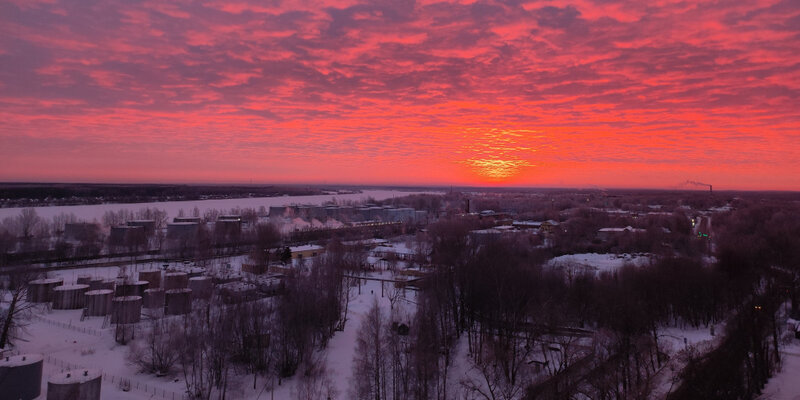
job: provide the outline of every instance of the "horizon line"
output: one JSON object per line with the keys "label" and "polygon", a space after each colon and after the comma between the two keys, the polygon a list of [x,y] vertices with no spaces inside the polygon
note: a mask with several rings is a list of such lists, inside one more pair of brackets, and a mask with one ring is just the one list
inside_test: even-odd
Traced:
{"label": "horizon line", "polygon": [[110,186],[119,185],[153,186],[162,185],[191,186],[281,186],[295,187],[299,186],[322,187],[326,186],[339,187],[380,188],[394,188],[469,189],[498,189],[579,190],[612,191],[629,190],[663,191],[706,192],[710,193],[719,192],[752,192],[799,193],[800,189],[740,189],[722,188],[711,191],[704,189],[674,187],[638,187],[610,186],[604,187],[592,184],[583,186],[579,185],[549,186],[545,185],[485,184],[427,183],[414,184],[410,183],[364,183],[298,182],[291,183],[283,182],[181,182],[177,181],[157,182],[109,182],[87,181],[0,181],[0,185],[105,185]]}

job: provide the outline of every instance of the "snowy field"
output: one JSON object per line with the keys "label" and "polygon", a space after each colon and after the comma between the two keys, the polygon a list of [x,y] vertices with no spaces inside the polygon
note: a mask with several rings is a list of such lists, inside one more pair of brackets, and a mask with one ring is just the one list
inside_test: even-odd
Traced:
{"label": "snowy field", "polygon": [[776,372],[764,388],[758,400],[800,400],[800,369],[800,341],[794,340],[792,344],[784,347],[781,351],[782,360],[783,364],[780,371]]}
{"label": "snowy field", "polygon": [[714,327],[715,335],[711,336],[711,328],[673,327],[663,327],[658,330],[658,338],[661,348],[669,355],[669,359],[656,374],[653,381],[653,391],[650,397],[664,399],[680,384],[677,373],[683,369],[689,359],[699,357],[717,347],[724,336],[724,326],[719,324]]}
{"label": "snowy field", "polygon": [[650,254],[607,254],[586,253],[582,254],[570,254],[556,257],[548,261],[546,265],[554,268],[571,270],[573,273],[588,272],[593,272],[598,275],[603,272],[612,272],[628,264],[636,266],[640,266],[649,265],[654,257]]}
{"label": "snowy field", "polygon": [[[392,190],[365,190],[361,193],[302,196],[291,196],[229,199],[185,201],[153,202],[147,203],[106,204],[44,207],[34,207],[39,216],[49,219],[62,213],[73,214],[80,220],[91,221],[95,220],[99,221],[105,212],[125,209],[134,212],[144,208],[158,208],[166,211],[169,218],[175,217],[181,209],[189,213],[197,206],[202,216],[207,209],[229,210],[237,207],[259,209],[260,207],[281,206],[296,204],[318,205],[329,201],[346,202],[359,202],[371,197],[376,200],[383,200],[415,194],[442,194],[438,192],[419,192]],[[22,208],[0,208],[0,220],[5,218],[18,216]]]}

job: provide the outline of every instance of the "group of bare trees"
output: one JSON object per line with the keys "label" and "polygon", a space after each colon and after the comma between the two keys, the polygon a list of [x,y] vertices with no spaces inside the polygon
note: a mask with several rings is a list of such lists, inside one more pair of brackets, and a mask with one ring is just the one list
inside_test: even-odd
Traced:
{"label": "group of bare trees", "polygon": [[323,349],[335,332],[344,329],[353,288],[356,283],[349,275],[357,273],[363,268],[365,261],[365,253],[354,249],[347,249],[334,239],[329,245],[325,256],[315,259],[308,273],[300,271],[292,273],[287,277],[284,295],[278,300],[275,323],[277,328],[275,345],[279,348],[277,362],[279,375],[283,377],[293,376],[303,361],[310,358],[314,350]]}
{"label": "group of bare trees", "polygon": [[253,374],[253,386],[257,383],[258,377],[269,378],[274,377],[272,360],[275,356],[271,341],[275,328],[271,322],[274,317],[272,307],[268,301],[259,300],[251,302],[225,306],[217,302],[201,303],[202,307],[183,317],[152,319],[145,329],[145,333],[129,344],[129,359],[144,372],[165,375],[178,373],[184,378],[187,392],[191,398],[208,400],[213,398],[224,399],[234,387],[240,389],[244,383],[243,376]]}
{"label": "group of bare trees", "polygon": [[[659,333],[664,326],[705,327],[723,323],[764,280],[765,262],[796,260],[789,249],[791,240],[759,231],[764,224],[750,225],[750,232],[737,232],[764,246],[756,251],[768,257],[741,252],[754,246],[740,242],[731,248],[722,242],[720,265],[708,265],[699,259],[700,253],[689,251],[660,257],[652,265],[638,268],[628,267],[598,277],[591,275],[565,276],[559,271],[542,269],[542,261],[549,257],[549,249],[536,249],[505,239],[478,246],[467,238],[469,230],[480,226],[468,219],[442,220],[429,228],[435,272],[427,279],[415,323],[423,325],[412,328],[412,335],[433,335],[423,344],[410,339],[408,352],[434,342],[437,351],[429,353],[429,363],[447,371],[455,342],[466,340],[472,369],[460,383],[465,392],[474,398],[499,399],[541,398],[568,398],[580,394],[603,399],[647,398],[653,388],[653,380],[670,356]],[[797,234],[797,226],[787,224],[785,213],[779,222],[775,216],[756,213],[750,217],[743,215],[733,219],[774,223],[772,228],[785,235]],[[359,393],[381,393],[381,398],[390,398],[387,381],[373,377],[371,386],[359,379],[369,390],[362,388]],[[660,221],[691,241],[686,223],[676,216]],[[586,327],[596,332],[589,341],[571,335],[567,327]],[[436,384],[428,387],[445,388],[446,374],[431,373]],[[365,327],[365,338],[379,339],[378,331],[371,324]],[[773,237],[782,251],[751,235]],[[736,271],[750,271],[745,278],[737,277]],[[741,256],[727,258],[725,251],[735,252]],[[771,346],[774,342],[765,333],[766,343]],[[533,366],[538,363],[545,365],[540,371]],[[373,374],[380,370],[363,367]],[[770,362],[764,361],[763,367],[769,369]],[[774,330],[760,327],[768,334]],[[777,354],[774,350],[763,354]]]}
{"label": "group of bare trees", "polygon": [[447,372],[452,360],[452,350],[448,345],[449,341],[454,338],[450,323],[443,319],[435,298],[424,294],[418,298],[419,303],[415,314],[410,318],[395,309],[388,312],[375,301],[366,313],[358,332],[353,364],[353,376],[350,397],[361,400],[437,399],[451,398],[455,393],[448,392]]}

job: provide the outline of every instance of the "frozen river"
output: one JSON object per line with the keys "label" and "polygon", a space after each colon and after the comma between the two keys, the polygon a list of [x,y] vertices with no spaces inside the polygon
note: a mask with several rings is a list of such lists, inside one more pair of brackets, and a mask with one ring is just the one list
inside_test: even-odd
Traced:
{"label": "frozen river", "polygon": [[[442,192],[431,192],[388,190],[365,190],[361,193],[353,194],[335,194],[304,196],[289,196],[227,199],[133,203],[123,204],[119,203],[87,205],[57,206],[33,207],[39,216],[48,219],[62,213],[73,214],[80,220],[91,221],[95,220],[99,222],[105,212],[125,209],[135,211],[148,207],[165,210],[170,218],[177,216],[180,209],[183,209],[188,216],[196,206],[199,210],[201,216],[208,209],[229,210],[236,207],[258,209],[262,206],[266,207],[299,204],[305,204],[314,205],[333,200],[340,202],[347,201],[363,201],[370,197],[376,200],[383,200],[391,198],[423,193],[438,194]],[[0,220],[5,218],[20,215],[21,208],[0,208]]]}

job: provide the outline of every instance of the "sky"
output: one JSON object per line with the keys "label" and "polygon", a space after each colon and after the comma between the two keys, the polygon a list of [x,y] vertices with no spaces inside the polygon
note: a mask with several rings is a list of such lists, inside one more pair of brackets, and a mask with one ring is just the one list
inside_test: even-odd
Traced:
{"label": "sky", "polygon": [[396,0],[308,1],[135,1],[7,0],[0,2],[0,180],[59,182],[316,183],[503,185],[524,186],[680,188],[689,180],[713,184],[715,189],[800,190],[800,0],[675,1],[671,0],[419,1]]}

